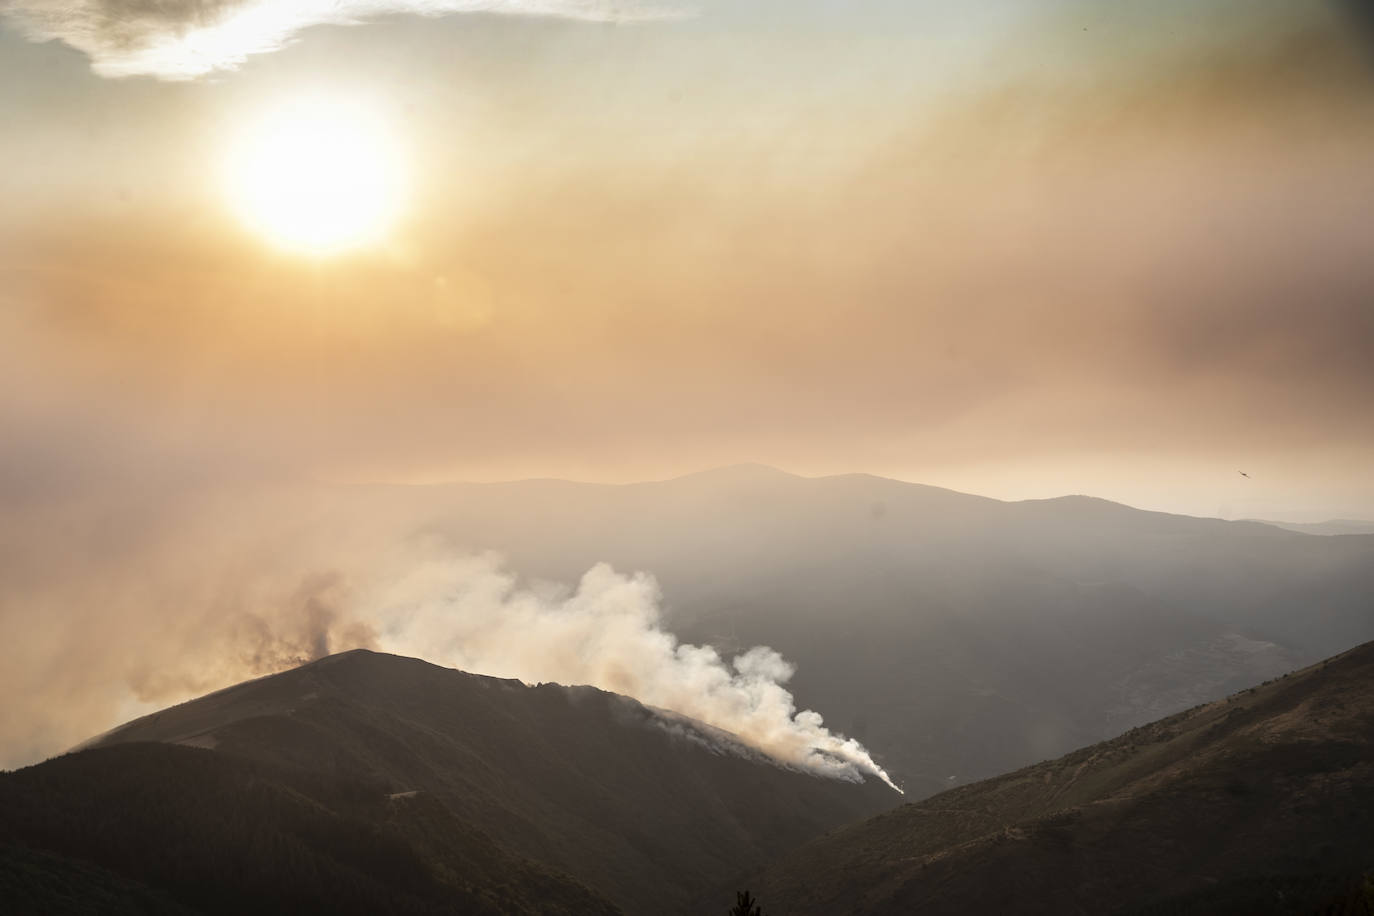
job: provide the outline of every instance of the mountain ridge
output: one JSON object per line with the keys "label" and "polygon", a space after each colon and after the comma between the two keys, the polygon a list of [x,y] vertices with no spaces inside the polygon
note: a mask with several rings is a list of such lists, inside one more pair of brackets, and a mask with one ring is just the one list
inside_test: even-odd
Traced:
{"label": "mountain ridge", "polygon": [[156,742],[328,779],[363,781],[397,804],[431,806],[437,816],[470,826],[517,860],[573,879],[628,913],[678,913],[699,890],[735,871],[741,861],[761,862],[834,826],[895,804],[899,797],[875,778],[857,785],[797,770],[751,750],[724,732],[596,688],[535,685],[463,672],[416,659],[365,650],[354,650],[231,687],[135,720],[99,738],[85,753]]}
{"label": "mountain ridge", "polygon": [[1010,506],[1026,504],[1079,503],[1118,507],[1152,515],[1249,525],[1262,525],[1297,534],[1322,533],[1316,530],[1338,525],[1350,529],[1339,534],[1374,534],[1374,521],[1355,519],[1334,519],[1313,523],[1292,522],[1255,518],[1231,519],[1143,507],[1088,493],[1062,493],[1054,496],[1007,499],[943,486],[860,471],[813,475],[798,474],[763,462],[737,462],[660,478],[608,482],[583,480],[573,477],[534,477],[487,481],[458,479],[413,483],[358,482],[346,486],[363,488],[374,487],[411,489],[512,488],[528,485],[611,490],[660,487],[677,484],[737,484],[860,480],[932,493],[949,494],[967,499]]}

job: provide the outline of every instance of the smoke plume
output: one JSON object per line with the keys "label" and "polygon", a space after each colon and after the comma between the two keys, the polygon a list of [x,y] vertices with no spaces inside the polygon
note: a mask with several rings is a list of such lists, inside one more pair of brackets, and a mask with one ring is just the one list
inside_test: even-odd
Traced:
{"label": "smoke plume", "polygon": [[[528,564],[507,566],[501,554],[479,552],[487,536],[453,537],[440,524],[451,510],[426,498],[413,507],[406,491],[247,486],[209,492],[164,480],[160,488],[115,484],[112,471],[90,487],[67,475],[52,484],[80,501],[79,511],[52,497],[31,505],[10,500],[14,538],[0,538],[0,643],[0,693],[24,700],[0,706],[0,766],[25,765],[139,715],[245,680],[358,647],[384,650],[482,674],[605,689],[736,734],[743,743],[786,764],[842,779],[889,778],[859,743],[831,732],[813,710],[798,710],[786,686],[794,668],[772,649],[757,646],[729,660],[709,646],[682,643],[666,626],[658,585],[648,573],[624,574],[597,563],[573,587],[531,578]],[[502,511],[521,518],[531,508],[505,493]],[[573,569],[540,575],[563,580]]]}
{"label": "smoke plume", "polygon": [[647,705],[668,709],[736,734],[746,743],[783,762],[852,781],[873,774],[897,790],[896,785],[858,742],[831,732],[814,710],[798,711],[786,685],[795,669],[772,648],[757,645],[727,662],[714,648],[682,643],[662,626],[658,585],[647,574],[622,575],[603,563],[591,568],[572,592],[552,586],[522,588],[493,554],[472,557],[432,559],[415,564],[408,573],[364,599],[363,616],[379,633],[378,643],[384,649],[475,672],[533,682],[588,684],[638,699]]}

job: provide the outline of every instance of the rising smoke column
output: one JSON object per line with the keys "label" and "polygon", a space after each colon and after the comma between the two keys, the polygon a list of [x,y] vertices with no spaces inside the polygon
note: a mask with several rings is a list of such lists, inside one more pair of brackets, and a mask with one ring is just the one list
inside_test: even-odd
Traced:
{"label": "rising smoke column", "polygon": [[901,792],[858,741],[830,732],[817,712],[798,709],[785,685],[795,668],[771,648],[757,646],[726,662],[714,648],[683,643],[662,628],[660,594],[655,580],[647,574],[622,575],[603,563],[591,568],[573,591],[552,586],[522,588],[494,554],[425,560],[363,599],[359,612],[377,630],[379,645],[388,650],[471,671],[530,682],[587,684],[634,698],[647,705],[670,710],[730,732],[779,761],[850,781],[872,774]]}

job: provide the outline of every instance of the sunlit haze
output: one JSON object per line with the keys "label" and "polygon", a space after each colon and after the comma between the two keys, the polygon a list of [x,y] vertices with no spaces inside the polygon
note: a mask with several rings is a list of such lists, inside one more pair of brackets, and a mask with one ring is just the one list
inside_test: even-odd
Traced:
{"label": "sunlit haze", "polygon": [[481,4],[497,13],[463,14],[463,3],[396,4],[433,15],[358,21],[389,6],[222,3],[223,23],[187,30],[171,6],[120,31],[40,3],[12,3],[0,29],[6,145],[0,154],[6,358],[2,417],[18,475],[33,464],[75,482],[170,463],[181,473],[401,481],[548,477],[630,482],[752,460],[807,474],[865,471],[1010,498],[1082,491],[1140,506],[1203,515],[1311,518],[1374,515],[1370,292],[1374,61],[1359,12],[1333,1],[1164,3],[1146,10],[1078,0],[1033,4],[785,4],[750,1],[701,5]]}

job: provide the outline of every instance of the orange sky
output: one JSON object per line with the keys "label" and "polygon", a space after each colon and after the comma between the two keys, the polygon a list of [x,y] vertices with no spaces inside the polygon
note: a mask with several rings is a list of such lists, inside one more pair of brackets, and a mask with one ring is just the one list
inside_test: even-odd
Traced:
{"label": "orange sky", "polygon": [[[608,481],[662,478],[717,465],[757,461],[807,475],[862,471],[1007,498],[1089,493],[1138,506],[1204,515],[1302,520],[1374,516],[1374,56],[1364,0],[990,0],[958,4],[937,0],[500,0],[474,15],[467,0],[213,0],[193,4],[8,0],[0,13],[0,631],[4,693],[22,701],[0,707],[0,766],[41,758],[143,709],[290,663],[301,633],[275,633],[284,655],[244,660],[238,649],[272,647],[272,614],[291,616],[320,569],[346,574],[413,547],[404,513],[305,483],[563,477]],[[402,164],[405,194],[393,221],[361,247],[324,256],[284,249],[245,221],[225,178],[227,158],[265,113],[310,97],[368,109]],[[321,173],[345,159],[326,148]]]}
{"label": "orange sky", "polygon": [[[1323,2],[1162,4],[1131,13],[1106,3],[990,4],[960,14],[933,4],[765,3],[759,0],[613,24],[555,17],[454,15],[307,29],[286,46],[192,80],[97,76],[80,50],[24,40],[38,26],[15,17],[1,26],[0,273],[0,425],[9,444],[0,485],[12,497],[129,484],[149,471],[208,482],[265,477],[418,480],[560,476],[605,480],[647,479],[748,459],[811,474],[862,470],[1012,498],[1084,491],[1151,508],[1240,517],[1374,516],[1374,232],[1374,65],[1348,8]],[[276,100],[310,92],[364,100],[385,118],[408,162],[409,203],[381,245],[322,260],[280,251],[235,220],[218,161],[240,127]],[[121,44],[86,30],[101,67],[121,66]]]}

